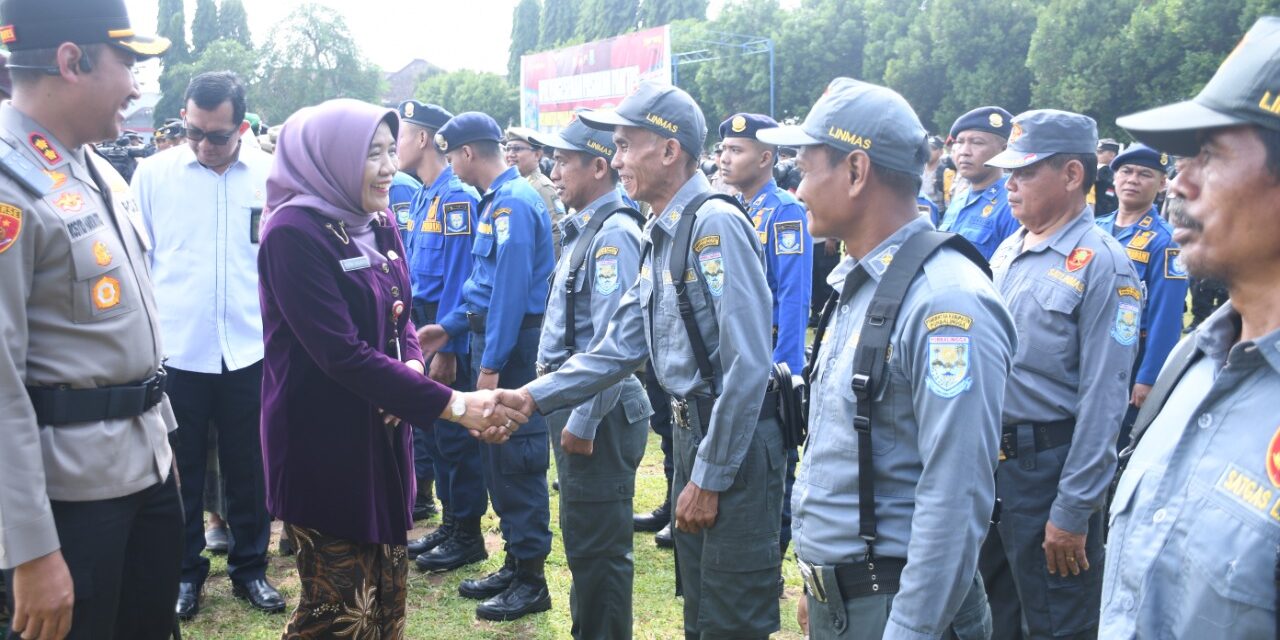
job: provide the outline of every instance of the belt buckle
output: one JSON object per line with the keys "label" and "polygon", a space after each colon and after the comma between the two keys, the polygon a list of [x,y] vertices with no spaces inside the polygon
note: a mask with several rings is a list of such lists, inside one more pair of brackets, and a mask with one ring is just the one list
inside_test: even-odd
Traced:
{"label": "belt buckle", "polygon": [[148,404],[154,406],[162,401],[166,386],[167,376],[167,371],[162,367],[146,382],[147,390],[147,400]]}
{"label": "belt buckle", "polygon": [[670,402],[672,411],[673,422],[681,428],[688,430],[690,427],[688,418],[689,404],[687,400],[672,397]]}
{"label": "belt buckle", "polygon": [[803,581],[809,594],[821,603],[826,603],[826,592],[822,580],[822,572],[820,566],[812,565],[798,558],[797,559],[798,566]]}

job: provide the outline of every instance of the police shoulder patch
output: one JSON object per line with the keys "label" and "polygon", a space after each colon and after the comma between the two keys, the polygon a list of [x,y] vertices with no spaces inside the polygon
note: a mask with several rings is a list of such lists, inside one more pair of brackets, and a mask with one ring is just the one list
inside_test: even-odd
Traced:
{"label": "police shoulder patch", "polygon": [[715,297],[719,297],[723,292],[726,277],[722,252],[720,245],[720,239],[718,235],[712,235],[698,239],[694,245],[694,251],[697,256],[700,269],[709,291]]}
{"label": "police shoulder patch", "polygon": [[503,244],[510,238],[510,209],[500,209],[495,214],[493,220],[494,233],[499,244]]}
{"label": "police shoulder patch", "polygon": [[7,251],[17,240],[23,225],[23,211],[15,205],[0,202],[0,253]]}
{"label": "police shoulder patch", "polygon": [[1142,294],[1137,288],[1130,286],[1124,286],[1117,289],[1117,294],[1121,297],[1130,297],[1137,300],[1141,300]]}
{"label": "police shoulder patch", "polygon": [[1169,279],[1187,279],[1188,275],[1184,264],[1180,255],[1180,248],[1165,248],[1165,277]]}
{"label": "police shoulder patch", "polygon": [[972,385],[972,379],[969,374],[970,354],[970,338],[966,336],[930,336],[928,340],[929,354],[927,387],[934,394],[943,398],[952,398],[969,389]]}
{"label": "police shoulder patch", "polygon": [[1137,341],[1139,334],[1139,322],[1140,306],[1122,301],[1118,306],[1117,313],[1111,335],[1118,343],[1124,346],[1131,346]]}
{"label": "police shoulder patch", "polygon": [[795,220],[774,223],[775,254],[780,255],[804,255],[804,247],[801,223]]}
{"label": "police shoulder patch", "polygon": [[925,321],[926,328],[930,331],[934,331],[943,326],[949,326],[958,328],[967,331],[971,328],[973,321],[970,316],[954,312],[943,312],[929,316]]}
{"label": "police shoulder patch", "polygon": [[448,203],[444,205],[445,228],[445,235],[467,235],[471,234],[470,221],[471,206],[469,202],[462,201],[458,202]]}
{"label": "police shoulder patch", "polygon": [[595,284],[594,291],[600,295],[607,296],[619,291],[619,281],[618,264],[619,248],[611,246],[604,246],[595,253]]}

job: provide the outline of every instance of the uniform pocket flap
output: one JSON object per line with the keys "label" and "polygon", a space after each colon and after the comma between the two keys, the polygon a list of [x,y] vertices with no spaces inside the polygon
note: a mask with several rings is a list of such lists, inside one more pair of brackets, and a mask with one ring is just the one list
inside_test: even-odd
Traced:
{"label": "uniform pocket flap", "polygon": [[747,540],[721,541],[717,544],[704,546],[703,564],[709,568],[723,572],[740,573],[754,572],[781,566],[781,552],[777,536],[771,536]]}
{"label": "uniform pocket flap", "polygon": [[561,490],[565,500],[571,502],[608,502],[631,499],[634,495],[634,476],[628,475],[617,475],[615,476],[585,476],[571,477],[565,476],[561,478]]}

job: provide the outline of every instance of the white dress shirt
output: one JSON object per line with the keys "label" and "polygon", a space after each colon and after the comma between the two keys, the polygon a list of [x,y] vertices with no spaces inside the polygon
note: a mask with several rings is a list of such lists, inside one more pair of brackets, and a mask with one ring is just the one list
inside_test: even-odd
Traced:
{"label": "white dress shirt", "polygon": [[163,343],[170,368],[201,373],[221,374],[223,363],[230,372],[251,366],[263,358],[262,324],[259,304],[256,230],[252,228],[260,218],[272,156],[242,143],[237,159],[220,175],[200,164],[188,144],[161,152],[139,164],[132,181],[132,187],[152,243],[150,258]]}

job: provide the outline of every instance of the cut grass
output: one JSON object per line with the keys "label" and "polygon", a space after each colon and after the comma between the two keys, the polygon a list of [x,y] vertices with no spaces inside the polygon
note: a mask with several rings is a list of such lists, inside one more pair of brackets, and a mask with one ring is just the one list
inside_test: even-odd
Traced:
{"label": "cut grass", "polygon": [[[498,521],[490,510],[483,523],[491,557],[485,562],[444,574],[423,574],[411,566],[408,581],[406,636],[411,639],[436,638],[531,639],[546,640],[570,637],[569,592],[571,577],[565,559],[558,521],[558,496],[553,492],[551,503],[553,547],[545,569],[553,601],[553,610],[508,623],[491,623],[475,619],[475,601],[457,596],[457,585],[462,579],[482,576],[499,568],[502,558]],[[251,609],[248,604],[232,597],[223,556],[212,556],[212,567],[198,617],[182,626],[185,640],[272,640],[279,639],[292,609],[296,605],[300,587],[293,558],[281,558],[274,552],[281,525],[274,524],[267,576],[290,604],[284,615],[267,615]],[[636,639],[683,639],[682,601],[675,597],[672,552],[655,547],[651,533],[635,534],[634,635]],[[651,433],[646,455],[637,476],[635,510],[646,511],[660,504],[666,486],[662,471],[662,456],[657,436]],[[799,576],[790,553],[782,568],[788,586],[781,604],[782,631],[773,637],[797,640],[802,637],[795,621],[796,602],[801,593]],[[435,527],[436,520],[410,534],[411,539]]]}

